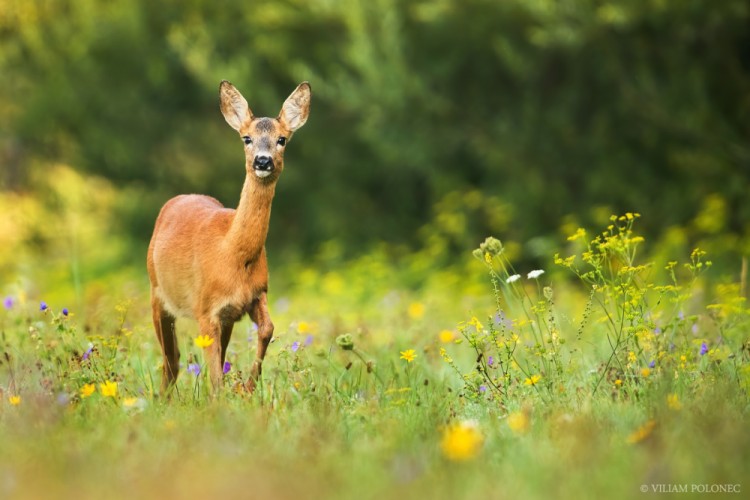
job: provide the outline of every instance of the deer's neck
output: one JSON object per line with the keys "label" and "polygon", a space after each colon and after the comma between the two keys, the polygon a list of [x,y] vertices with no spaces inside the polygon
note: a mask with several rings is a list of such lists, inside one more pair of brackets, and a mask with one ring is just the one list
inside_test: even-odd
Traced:
{"label": "deer's neck", "polygon": [[275,182],[267,185],[257,182],[249,173],[246,177],[238,207],[234,215],[231,226],[227,235],[227,239],[233,250],[244,265],[250,264],[258,258],[265,244],[269,225],[272,201],[275,193]]}

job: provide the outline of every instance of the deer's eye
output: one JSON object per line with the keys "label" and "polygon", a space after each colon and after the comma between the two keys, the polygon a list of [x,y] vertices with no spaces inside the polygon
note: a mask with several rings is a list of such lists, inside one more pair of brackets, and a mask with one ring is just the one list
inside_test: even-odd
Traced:
{"label": "deer's eye", "polygon": [[284,146],[286,142],[286,137],[282,137],[284,136],[278,138],[277,144],[280,146]]}
{"label": "deer's eye", "polygon": [[248,136],[243,136],[242,138],[243,142],[247,145],[249,145],[252,143],[252,139]]}

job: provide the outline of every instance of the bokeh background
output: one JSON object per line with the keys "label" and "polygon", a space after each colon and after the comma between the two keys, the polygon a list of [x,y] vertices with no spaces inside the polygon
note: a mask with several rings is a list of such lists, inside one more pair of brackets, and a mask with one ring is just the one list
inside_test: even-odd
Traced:
{"label": "bokeh background", "polygon": [[212,194],[228,206],[236,205],[244,177],[242,144],[219,114],[218,83],[228,78],[242,91],[256,114],[276,116],[284,99],[300,81],[310,80],[314,93],[311,118],[291,143],[274,205],[268,245],[272,269],[281,274],[293,262],[346,261],[376,248],[395,259],[407,252],[425,251],[434,270],[453,264],[491,233],[502,240],[517,262],[534,267],[546,266],[561,242],[580,225],[606,225],[609,214],[635,211],[643,214],[642,227],[656,254],[686,257],[696,244],[708,250],[720,278],[738,282],[750,240],[750,10],[747,1],[623,0],[285,0],[242,2],[215,0],[0,0],[0,271],[8,294],[17,289],[73,290],[80,306],[93,300],[84,290],[124,273],[145,280],[144,253],[159,208],[171,195],[189,192]]}

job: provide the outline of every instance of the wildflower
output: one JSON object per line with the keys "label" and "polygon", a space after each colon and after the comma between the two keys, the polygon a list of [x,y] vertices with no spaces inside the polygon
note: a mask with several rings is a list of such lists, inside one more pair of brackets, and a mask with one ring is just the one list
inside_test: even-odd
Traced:
{"label": "wildflower", "polygon": [[641,426],[628,436],[627,441],[628,443],[633,444],[640,442],[649,437],[656,426],[656,422],[653,420],[649,420]]}
{"label": "wildflower", "polygon": [[658,335],[662,333],[662,329],[660,327],[656,327],[654,330],[654,334]]}
{"label": "wildflower", "polygon": [[447,427],[443,430],[441,444],[441,448],[445,457],[452,461],[467,461],[476,457],[479,452],[484,439],[475,421],[465,421]]}
{"label": "wildflower", "polygon": [[641,375],[645,378],[649,376],[651,372],[652,371],[648,368],[645,368],[641,369]]}
{"label": "wildflower", "polygon": [[615,386],[620,387],[622,384],[623,383],[621,379],[620,380],[619,378],[614,381]]}
{"label": "wildflower", "polygon": [[585,229],[581,228],[578,228],[575,233],[567,238],[568,241],[574,241],[578,239],[584,238],[586,237],[586,233]]}
{"label": "wildflower", "polygon": [[336,344],[344,350],[354,350],[354,345],[353,340],[351,334],[344,334],[336,337]]}
{"label": "wildflower", "polygon": [[628,354],[628,362],[631,363],[635,363],[637,360],[636,354],[632,351],[631,350]]}
{"label": "wildflower", "polygon": [[501,254],[504,250],[501,242],[493,237],[487,237],[483,243],[481,243],[479,249],[474,251],[474,256],[478,253],[480,257],[485,254],[489,254],[491,256],[496,256]]}
{"label": "wildflower", "polygon": [[494,364],[494,357],[491,355],[490,355],[487,360],[487,363],[488,367],[492,368]]}
{"label": "wildflower", "polygon": [[309,333],[312,329],[311,325],[307,322],[303,321],[299,321],[297,325],[297,330],[299,334],[302,334]]}
{"label": "wildflower", "polygon": [[187,369],[187,371],[191,373],[196,376],[196,377],[200,375],[201,371],[201,367],[200,364],[196,363],[189,363]]}
{"label": "wildflower", "polygon": [[417,356],[414,349],[409,349],[405,351],[400,351],[400,358],[408,362],[406,363],[411,363]]}
{"label": "wildflower", "polygon": [[678,398],[677,394],[672,393],[667,396],[667,404],[669,408],[675,411],[679,411],[682,407],[682,405]]}
{"label": "wildflower", "polygon": [[88,360],[93,350],[94,346],[94,345],[90,343],[89,346],[89,347],[84,353],[82,356],[82,361],[84,361]]}
{"label": "wildflower", "polygon": [[523,434],[527,432],[529,428],[529,417],[527,412],[523,411],[518,411],[508,415],[507,420],[508,426],[514,433],[519,434]]}
{"label": "wildflower", "polygon": [[531,386],[536,385],[539,380],[541,379],[541,375],[535,374],[537,375],[533,375],[530,377],[525,379],[524,384],[527,385]]}
{"label": "wildflower", "polygon": [[508,283],[509,284],[514,282],[521,278],[521,275],[519,274],[515,274],[511,276],[510,276],[506,279],[506,283]]}
{"label": "wildflower", "polygon": [[655,360],[653,360],[648,364],[649,368],[654,368],[655,366]]}
{"label": "wildflower", "polygon": [[90,396],[96,391],[96,387],[95,384],[85,384],[80,390],[80,394],[81,398],[86,398]]}
{"label": "wildflower", "polygon": [[99,385],[100,391],[102,396],[109,397],[116,397],[117,393],[117,382],[108,381]]}
{"label": "wildflower", "polygon": [[57,403],[61,406],[65,406],[69,404],[71,399],[69,394],[62,392],[58,394],[56,399]]}
{"label": "wildflower", "polygon": [[533,270],[527,274],[527,278],[530,279],[536,279],[540,276],[546,271],[540,269],[538,270]]}
{"label": "wildflower", "polygon": [[48,309],[48,305],[43,301],[41,301],[40,304],[40,311],[46,311]]}
{"label": "wildflower", "polygon": [[202,348],[206,348],[212,345],[214,341],[214,339],[208,335],[199,335],[199,336],[195,338],[194,342],[197,347]]}
{"label": "wildflower", "polygon": [[3,304],[5,309],[9,310],[13,307],[14,303],[14,301],[12,297],[10,296],[8,296],[4,299]]}
{"label": "wildflower", "polygon": [[485,253],[484,255],[484,259],[487,264],[491,264],[492,262],[492,255],[489,253]]}
{"label": "wildflower", "polygon": [[699,354],[702,356],[703,356],[708,353],[708,348],[706,342],[702,342]]}
{"label": "wildflower", "polygon": [[135,406],[138,401],[138,398],[134,397],[128,397],[130,398],[125,398],[122,403],[124,408],[130,408]]}
{"label": "wildflower", "polygon": [[227,374],[231,369],[231,364],[229,361],[225,361],[224,365],[223,366],[223,374]]}
{"label": "wildflower", "polygon": [[291,346],[291,351],[296,353],[300,346],[300,342],[299,341],[295,341]]}
{"label": "wildflower", "polygon": [[307,335],[304,342],[304,345],[307,347],[311,345],[313,341],[313,335]]}
{"label": "wildflower", "polygon": [[475,317],[472,317],[470,321],[468,323],[469,325],[474,326],[477,332],[483,330],[483,326],[481,322]]}
{"label": "wildflower", "polygon": [[423,316],[425,312],[425,305],[419,302],[414,302],[409,305],[408,310],[408,315],[413,319],[418,319]]}
{"label": "wildflower", "polygon": [[447,343],[451,342],[454,338],[454,334],[452,331],[448,330],[442,330],[439,334],[439,338],[442,343]]}
{"label": "wildflower", "polygon": [[14,395],[9,397],[9,403],[14,406],[16,406],[20,405],[21,401],[21,396],[17,395]]}
{"label": "wildflower", "polygon": [[69,314],[69,310],[67,308],[63,308],[61,312],[62,312],[63,316],[66,316],[66,318]]}
{"label": "wildflower", "polygon": [[126,411],[133,412],[141,412],[146,408],[147,402],[145,399],[136,397],[130,397],[123,400],[123,407]]}
{"label": "wildflower", "polygon": [[480,385],[478,389],[479,391],[479,392],[483,393],[486,392],[487,388],[486,385]]}

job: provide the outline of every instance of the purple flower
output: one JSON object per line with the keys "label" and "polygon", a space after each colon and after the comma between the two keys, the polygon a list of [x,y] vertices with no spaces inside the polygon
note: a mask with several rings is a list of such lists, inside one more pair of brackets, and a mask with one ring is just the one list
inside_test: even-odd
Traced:
{"label": "purple flower", "polygon": [[223,374],[227,374],[231,369],[231,363],[227,361],[226,360],[223,366]]}
{"label": "purple flower", "polygon": [[187,371],[193,374],[197,377],[201,372],[201,368],[199,364],[195,363],[189,363],[187,369]]}
{"label": "purple flower", "polygon": [[87,350],[84,353],[82,357],[82,361],[84,361],[88,360],[92,352],[94,347],[92,343]]}
{"label": "purple flower", "polygon": [[494,358],[493,356],[489,356],[487,360],[487,364],[489,367],[493,367],[494,363]]}
{"label": "purple flower", "polygon": [[304,344],[306,347],[311,345],[313,341],[313,335],[307,335],[305,339]]}
{"label": "purple flower", "polygon": [[479,392],[483,393],[486,392],[487,388],[485,385],[480,385],[479,388]]}
{"label": "purple flower", "polygon": [[662,329],[660,327],[656,327],[654,330],[654,333],[658,335],[662,333]]}
{"label": "purple flower", "polygon": [[691,328],[692,333],[695,335],[697,335],[699,329],[697,323],[694,323]]}
{"label": "purple flower", "polygon": [[57,403],[62,406],[65,406],[69,404],[71,399],[69,394],[62,392],[58,394],[57,399]]}
{"label": "purple flower", "polygon": [[653,360],[648,364],[649,368],[654,368],[655,366],[655,361]]}
{"label": "purple flower", "polygon": [[69,314],[69,310],[67,308],[63,308],[61,312],[62,312],[63,315],[67,317]]}
{"label": "purple flower", "polygon": [[708,348],[706,343],[704,342],[702,342],[699,354],[702,356],[703,356],[708,352]]}
{"label": "purple flower", "polygon": [[13,297],[9,296],[8,296],[4,299],[3,303],[4,307],[9,310],[10,309],[12,308],[14,304],[14,300]]}
{"label": "purple flower", "polygon": [[297,341],[295,341],[291,346],[291,350],[292,352],[296,352],[299,348],[300,347],[300,343]]}
{"label": "purple flower", "polygon": [[43,301],[41,301],[40,304],[40,311],[46,311],[48,309],[48,305]]}
{"label": "purple flower", "polygon": [[682,311],[681,310],[678,314],[678,318],[681,320],[684,320],[684,312]]}

